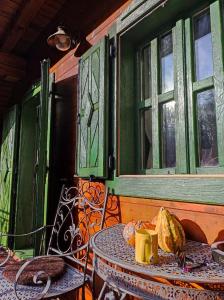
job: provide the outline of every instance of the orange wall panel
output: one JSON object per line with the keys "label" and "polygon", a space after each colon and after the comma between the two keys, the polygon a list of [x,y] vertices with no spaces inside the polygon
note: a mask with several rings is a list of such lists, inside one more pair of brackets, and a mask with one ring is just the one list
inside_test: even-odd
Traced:
{"label": "orange wall panel", "polygon": [[133,219],[147,220],[151,221],[156,216],[158,212],[160,207],[165,207],[179,218],[184,228],[186,233],[189,238],[203,242],[211,243],[218,240],[224,239],[224,207],[222,206],[196,204],[181,202],[165,201],[161,200],[145,199],[124,197],[120,197],[120,209],[121,219],[122,223],[126,223]]}

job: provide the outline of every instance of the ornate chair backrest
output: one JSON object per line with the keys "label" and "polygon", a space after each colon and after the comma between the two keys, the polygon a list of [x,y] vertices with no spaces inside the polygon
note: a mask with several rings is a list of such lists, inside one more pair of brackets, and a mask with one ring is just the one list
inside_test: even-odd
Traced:
{"label": "ornate chair backrest", "polygon": [[47,252],[48,255],[53,254],[62,255],[81,266],[85,267],[87,263],[90,238],[94,233],[103,228],[108,195],[108,191],[107,187],[103,192],[102,185],[86,181],[77,187],[69,187],[63,186],[62,189],[59,202],[51,235]]}

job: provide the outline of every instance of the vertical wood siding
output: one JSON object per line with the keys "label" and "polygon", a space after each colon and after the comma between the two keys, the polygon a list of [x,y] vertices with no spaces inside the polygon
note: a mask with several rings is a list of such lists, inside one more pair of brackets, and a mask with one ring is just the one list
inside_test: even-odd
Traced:
{"label": "vertical wood siding", "polygon": [[[224,239],[224,207],[216,205],[207,205],[182,202],[177,202],[154,199],[149,199],[125,197],[118,197],[114,196],[110,198],[106,218],[106,225],[109,226],[119,222],[126,223],[131,220],[135,219],[148,220],[152,220],[156,215],[160,207],[163,206],[167,208],[181,220],[188,237],[199,241],[211,243],[218,240]],[[51,68],[51,72],[55,72],[57,82],[76,76],[78,73],[78,58],[74,57],[75,49],[70,51],[67,55]],[[108,33],[108,31],[118,17],[130,3],[132,1],[129,1],[118,10],[113,13],[110,17],[91,33],[87,38],[90,44],[94,45],[104,36]],[[68,300],[81,299],[81,295],[71,293],[62,298]],[[86,289],[86,300],[91,299],[91,293]],[[77,101],[77,99],[73,99],[73,101]],[[74,129],[74,137],[75,135],[75,127]]]}

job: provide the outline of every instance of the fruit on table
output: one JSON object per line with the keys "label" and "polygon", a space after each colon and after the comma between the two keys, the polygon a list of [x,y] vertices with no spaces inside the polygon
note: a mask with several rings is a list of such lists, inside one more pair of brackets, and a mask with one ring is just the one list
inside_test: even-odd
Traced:
{"label": "fruit on table", "polygon": [[175,215],[170,214],[170,212],[166,209],[162,207],[159,212],[155,230],[158,234],[158,242],[159,246],[163,251],[168,252],[176,253],[177,251],[181,251],[183,247],[185,244],[185,234],[182,226]]}
{"label": "fruit on table", "polygon": [[139,220],[140,221],[135,221],[133,220],[126,224],[123,231],[123,236],[127,243],[131,246],[135,247],[135,230],[142,229],[150,229],[154,230],[155,228],[155,226],[148,222],[144,222]]}

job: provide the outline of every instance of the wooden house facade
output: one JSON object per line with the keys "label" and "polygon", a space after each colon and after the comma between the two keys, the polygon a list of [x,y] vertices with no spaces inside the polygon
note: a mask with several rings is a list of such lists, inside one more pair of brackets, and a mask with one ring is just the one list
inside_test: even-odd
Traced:
{"label": "wooden house facade", "polygon": [[[156,214],[160,206],[165,206],[175,213],[183,221],[186,232],[196,239],[210,243],[223,237],[223,208],[222,165],[220,156],[219,163],[209,160],[204,162],[203,136],[197,118],[200,118],[199,100],[205,91],[217,89],[217,98],[221,101],[222,93],[221,80],[215,72],[216,68],[220,69],[223,63],[222,44],[223,27],[221,2],[199,2],[195,5],[194,1],[182,6],[174,1],[137,1],[129,4],[122,14],[118,13],[107,26],[103,24],[88,37],[94,46],[81,59],[81,67],[70,52],[50,70],[56,74],[56,82],[73,74],[78,76],[78,69],[81,68],[79,83],[79,101],[84,101],[90,91],[83,90],[83,66],[98,46],[105,45],[105,36],[109,35],[108,55],[111,59],[105,62],[105,68],[110,64],[105,76],[101,77],[101,84],[109,86],[103,100],[108,102],[108,107],[103,106],[106,121],[101,118],[99,126],[103,126],[106,133],[107,141],[100,138],[99,154],[101,158],[100,164],[104,163],[101,151],[105,151],[105,169],[100,165],[98,171],[91,167],[91,160],[97,157],[95,152],[88,148],[84,158],[80,153],[84,147],[81,136],[86,134],[82,128],[82,118],[88,118],[90,114],[77,107],[78,123],[80,130],[77,141],[76,177],[87,178],[91,175],[103,179],[119,198],[121,222],[125,223],[133,219],[151,220]],[[203,13],[208,13],[210,26],[218,26],[209,32],[212,50],[210,52],[213,67],[210,75],[203,74],[201,79],[196,79],[200,72],[197,60],[203,54],[199,51],[196,38],[196,27]],[[173,87],[162,92],[162,80],[170,80],[163,77],[163,60],[160,56],[163,38],[169,40],[171,36],[165,34],[172,34],[172,52],[173,68]],[[175,129],[171,119],[168,125],[163,109],[171,101],[177,101],[175,109]],[[216,120],[223,122],[221,104],[216,103]],[[216,129],[217,148],[221,142],[218,131],[222,135],[218,123]],[[164,126],[168,126],[170,131],[167,138]],[[151,123],[151,133],[144,128]],[[218,154],[212,154],[218,157],[223,152],[219,147]],[[168,157],[175,150],[176,155]],[[216,51],[220,51],[218,55],[214,58]],[[164,15],[170,15],[169,21]],[[144,80],[152,82],[147,84]],[[206,60],[202,59],[204,65]]]}
{"label": "wooden house facade", "polygon": [[[88,8],[82,5],[76,20],[69,11],[80,4],[72,5],[70,1],[47,1],[52,15],[55,9],[55,17],[41,29],[41,33],[31,49],[22,38],[18,25],[14,24],[18,32],[7,39],[2,35],[0,74],[3,73],[0,86],[0,100],[2,109],[1,188],[11,201],[0,195],[0,210],[6,210],[8,223],[1,228],[21,232],[25,229],[40,225],[52,220],[62,182],[77,184],[79,180],[92,180],[110,188],[114,196],[108,214],[113,213],[107,225],[138,220],[152,221],[161,207],[166,207],[180,219],[186,234],[191,239],[211,244],[224,238],[224,63],[224,4],[222,0],[201,1],[156,0],[110,1],[99,9],[88,0]],[[62,54],[46,46],[46,39],[62,16],[71,30],[84,32],[89,45],[80,57],[76,57],[78,46]],[[50,66],[48,61],[42,62],[42,83],[33,82],[40,74],[38,60],[49,57],[52,62]],[[16,61],[16,72],[3,66],[7,58]],[[43,202],[33,205],[33,192],[42,195]],[[32,241],[23,241],[24,245],[18,245],[17,249],[29,248]],[[6,107],[9,103],[21,103],[6,113]],[[31,121],[42,116],[40,128]],[[24,13],[24,20],[33,20],[28,7],[29,14]],[[34,214],[34,218],[23,219],[24,215]],[[39,8],[45,1],[34,1]],[[15,55],[16,51],[22,53],[19,60]],[[48,189],[46,198],[46,175],[48,179]],[[50,92],[50,104],[45,102]],[[67,299],[75,299],[75,295],[69,295]],[[28,60],[23,59],[32,50]],[[36,178],[37,182],[33,191],[33,182]],[[7,105],[3,107],[2,96]],[[4,152],[11,158],[4,158]],[[38,16],[44,20],[44,14]],[[12,74],[18,78],[12,80]],[[23,71],[25,64],[27,72]],[[10,46],[13,51],[9,54]]]}

